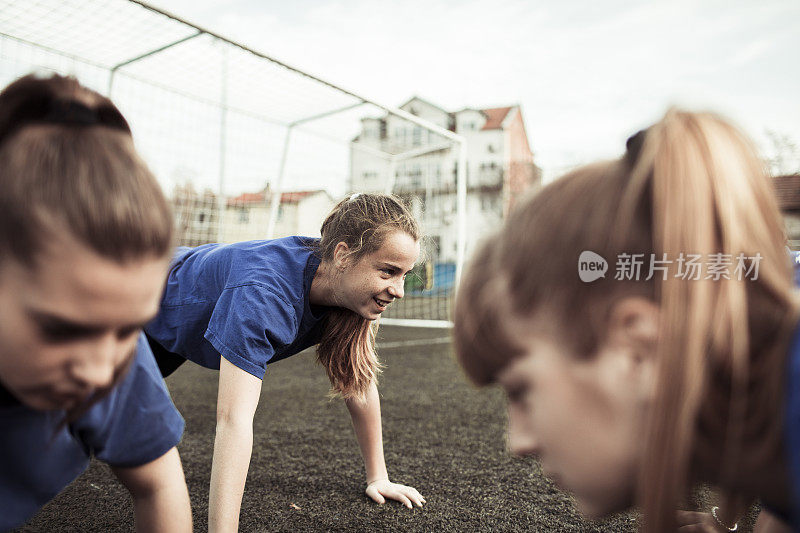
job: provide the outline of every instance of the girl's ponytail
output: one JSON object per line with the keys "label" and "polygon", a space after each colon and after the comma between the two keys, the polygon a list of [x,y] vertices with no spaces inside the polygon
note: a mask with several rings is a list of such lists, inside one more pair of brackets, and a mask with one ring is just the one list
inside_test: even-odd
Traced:
{"label": "girl's ponytail", "polygon": [[[646,448],[639,480],[640,502],[645,515],[645,531],[673,531],[679,500],[693,480],[687,478],[692,466],[722,462],[718,475],[723,485],[735,480],[744,461],[762,461],[780,445],[780,427],[767,438],[753,428],[764,428],[762,418],[775,411],[764,408],[781,400],[774,380],[763,379],[763,373],[774,376],[779,373],[786,347],[778,345],[779,333],[793,326],[797,318],[796,306],[791,300],[791,275],[784,247],[781,219],[767,174],[748,141],[735,129],[714,115],[670,111],[663,120],[649,129],[632,166],[629,192],[651,189],[654,256],[678,260],[665,280],[657,285],[656,298],[660,305],[661,318],[656,395],[646,434]],[[704,272],[701,280],[681,280],[679,258],[699,254],[707,264],[716,262],[729,266],[732,273],[717,277]],[[753,448],[756,438],[766,443],[758,453]],[[630,195],[623,202],[622,212],[629,208]]]}

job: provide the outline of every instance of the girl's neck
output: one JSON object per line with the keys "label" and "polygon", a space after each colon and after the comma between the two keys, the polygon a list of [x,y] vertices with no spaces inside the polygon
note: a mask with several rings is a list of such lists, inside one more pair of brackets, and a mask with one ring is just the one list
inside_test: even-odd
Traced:
{"label": "girl's neck", "polygon": [[309,296],[309,304],[317,306],[337,306],[334,289],[335,283],[333,270],[330,264],[323,261],[319,266],[313,278]]}

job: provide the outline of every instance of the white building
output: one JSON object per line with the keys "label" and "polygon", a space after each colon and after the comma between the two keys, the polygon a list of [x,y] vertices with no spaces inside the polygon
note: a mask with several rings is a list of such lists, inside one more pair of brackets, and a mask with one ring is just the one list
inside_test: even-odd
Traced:
{"label": "white building", "polygon": [[[275,238],[296,235],[316,237],[320,236],[320,228],[324,219],[336,203],[329,193],[323,190],[312,190],[310,191],[292,191],[282,192],[274,236]],[[228,199],[224,215],[222,230],[224,243],[266,238],[270,214],[270,193],[265,190],[254,193],[244,193],[236,197]]]}
{"label": "white building", "polygon": [[[411,198],[415,214],[422,220],[425,231],[432,244],[428,258],[435,263],[454,263],[456,259],[456,176],[458,153],[446,139],[392,114],[377,118],[362,118],[362,132],[355,140],[351,152],[350,190],[354,191],[373,192],[390,190],[398,195]],[[403,105],[401,109],[463,136],[467,144],[467,192],[468,252],[479,238],[491,229],[498,227],[505,215],[523,191],[540,183],[542,173],[533,161],[519,105],[485,109],[465,109],[451,113],[415,96]],[[394,156],[394,163],[361,147],[377,149]]]}

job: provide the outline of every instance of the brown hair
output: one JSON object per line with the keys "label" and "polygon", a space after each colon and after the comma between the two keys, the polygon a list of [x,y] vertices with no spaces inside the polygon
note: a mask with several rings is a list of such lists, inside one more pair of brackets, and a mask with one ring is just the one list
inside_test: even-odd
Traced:
{"label": "brown hair", "polygon": [[120,262],[149,255],[160,257],[169,253],[172,242],[172,220],[170,208],[156,180],[135,150],[127,122],[110,100],[80,85],[74,78],[57,75],[44,79],[29,75],[14,82],[0,92],[0,256],[14,258],[31,266],[53,227],[63,228],[100,255]]}
{"label": "brown hair", "polygon": [[[80,85],[75,78],[56,75],[46,78],[28,75],[7,86],[0,94],[0,262],[13,259],[32,268],[37,266],[38,255],[56,230],[64,230],[101,256],[121,263],[149,256],[163,258],[171,251],[173,226],[170,208],[155,178],[135,151],[129,126],[119,111],[110,100]],[[68,420],[74,420],[90,406],[83,405],[68,413]],[[115,383],[121,378],[130,362],[130,357],[115,374]],[[109,389],[95,394],[92,403],[106,395]]]}
{"label": "brown hair", "polygon": [[457,292],[453,312],[455,353],[461,365],[467,374],[476,384],[485,385],[492,381],[499,370],[523,352],[502,333],[504,316],[509,312],[508,298],[504,297],[505,282],[498,264],[498,248],[495,243],[497,235],[493,233],[479,243],[465,267]]}
{"label": "brown hair", "polygon": [[[700,480],[695,466],[722,461],[721,469],[710,480],[735,493],[738,470],[752,472],[780,457],[782,424],[775,424],[783,389],[782,372],[788,340],[798,317],[798,304],[792,293],[791,266],[785,252],[781,217],[767,175],[751,144],[740,132],[716,115],[670,110],[661,121],[631,140],[628,154],[620,160],[588,166],[568,174],[519,206],[491,246],[496,258],[490,265],[514,311],[528,317],[544,310],[562,325],[561,335],[578,357],[590,357],[603,339],[608,313],[617,299],[634,294],[651,298],[660,308],[656,396],[649,418],[638,491],[646,531],[674,531],[675,510],[690,484]],[[612,274],[591,283],[581,283],[577,272],[578,258],[584,250],[594,251],[610,262],[623,253],[674,259],[681,253],[753,257],[760,253],[757,279],[678,280],[674,262],[665,281],[658,274],[649,280],[617,281]],[[456,338],[461,360],[480,358],[482,364],[464,364],[473,381],[485,383],[518,352],[493,350],[479,353],[467,346],[470,337],[502,338],[505,334],[489,305],[471,309],[470,302],[492,287],[470,281],[487,274],[467,272],[456,302]],[[458,319],[471,313],[479,315],[469,321]]]}
{"label": "brown hair", "polygon": [[[348,256],[355,263],[381,247],[387,235],[394,231],[402,231],[416,240],[420,240],[420,231],[415,218],[399,198],[390,195],[357,193],[339,202],[323,222],[317,252],[323,264],[333,262],[336,245],[343,241],[349,248]],[[374,346],[378,324],[362,317],[353,311],[343,308],[335,308],[329,313],[324,333],[317,350],[318,362],[325,367],[332,386],[331,394],[345,397],[363,399],[371,383],[377,379],[380,367]]]}

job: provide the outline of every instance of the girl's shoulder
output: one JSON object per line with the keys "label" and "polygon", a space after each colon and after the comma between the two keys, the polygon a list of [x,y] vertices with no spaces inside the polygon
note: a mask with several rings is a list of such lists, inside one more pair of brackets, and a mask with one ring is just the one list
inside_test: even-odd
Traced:
{"label": "girl's shoulder", "polygon": [[263,283],[269,285],[273,279],[284,279],[301,278],[306,266],[315,254],[316,239],[296,236],[275,239],[243,241],[229,244],[221,243],[207,244],[191,248],[179,247],[173,259],[172,271],[175,276],[195,280],[208,279],[222,284],[221,288],[253,283]]}
{"label": "girl's shoulder", "polygon": [[293,236],[278,239],[255,241],[246,241],[229,245],[226,249],[230,255],[230,261],[232,277],[237,283],[253,282],[270,286],[276,281],[281,281],[300,286],[303,284],[304,274],[309,263],[315,263],[314,239]]}

